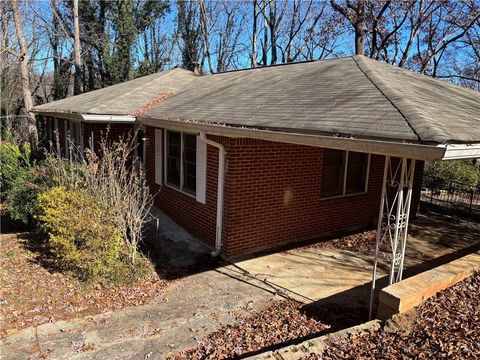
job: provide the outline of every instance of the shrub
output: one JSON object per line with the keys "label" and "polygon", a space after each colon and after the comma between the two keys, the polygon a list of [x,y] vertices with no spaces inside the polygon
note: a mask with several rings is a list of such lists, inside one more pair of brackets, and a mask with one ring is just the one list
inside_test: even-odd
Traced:
{"label": "shrub", "polygon": [[471,161],[459,160],[453,161],[444,161],[440,162],[426,163],[425,170],[425,186],[431,188],[436,188],[441,189],[446,186],[447,182],[451,181],[471,187],[476,187],[480,180],[480,173],[478,169]]}
{"label": "shrub", "polygon": [[100,142],[98,152],[87,151],[85,155],[85,176],[86,191],[99,197],[104,205],[113,210],[116,224],[122,232],[122,236],[129,251],[130,263],[135,262],[139,244],[142,240],[142,231],[149,218],[149,212],[153,203],[153,197],[149,192],[144,173],[138,159],[134,154],[135,146],[135,134],[110,143],[105,136]]}
{"label": "shrub", "polygon": [[46,191],[53,185],[50,177],[46,175],[44,167],[34,166],[29,169],[25,169],[20,172],[13,183],[13,185],[6,194],[6,206],[11,218],[22,222],[27,225],[32,225],[36,211],[37,203],[37,197],[39,193]]}
{"label": "shrub", "polygon": [[81,279],[90,279],[108,274],[111,269],[115,267],[121,252],[121,233],[116,227],[112,219],[112,213],[94,197],[90,196],[79,190],[67,190],[63,187],[55,187],[38,196],[38,219],[42,230],[48,234],[50,247],[58,265],[68,268],[74,268]]}
{"label": "shrub", "polygon": [[28,168],[21,168],[11,187],[6,194],[6,207],[12,219],[19,220],[28,225],[32,225],[35,220],[36,205],[38,193],[47,191],[53,187],[58,186],[62,186],[68,189],[84,189],[85,183],[83,164],[70,161],[54,154],[46,154],[44,160],[40,163]]}
{"label": "shrub", "polygon": [[25,172],[28,164],[28,160],[30,152],[28,144],[24,145],[24,152],[20,149],[18,145],[8,142],[2,142],[0,145],[0,186],[2,193],[2,199],[4,199],[9,190],[12,188],[17,177]]}

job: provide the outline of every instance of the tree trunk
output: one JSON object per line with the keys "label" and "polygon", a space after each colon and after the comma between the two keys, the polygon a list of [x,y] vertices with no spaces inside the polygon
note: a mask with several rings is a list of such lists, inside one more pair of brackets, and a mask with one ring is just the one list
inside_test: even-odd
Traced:
{"label": "tree trunk", "polygon": [[[268,20],[270,32],[271,52],[271,59],[270,64],[272,65],[277,63],[277,36],[276,31],[277,33],[276,24],[276,2],[272,5],[270,2],[269,7],[269,22]],[[273,10],[271,6],[274,6]]]}
{"label": "tree trunk", "polygon": [[30,82],[28,64],[28,49],[26,44],[21,16],[19,9],[18,0],[11,0],[11,4],[13,12],[17,36],[20,49],[19,64],[21,76],[21,82],[25,111],[27,118],[27,128],[32,149],[36,149],[38,145],[38,135],[35,116],[31,110],[33,106],[33,102],[30,87]]}
{"label": "tree trunk", "polygon": [[79,17],[78,10],[78,0],[73,0],[73,8],[74,30],[74,65],[75,69],[74,82],[74,95],[79,95],[82,91],[82,62],[81,58],[80,37]]}
{"label": "tree trunk", "polygon": [[365,4],[364,0],[358,0],[357,5],[357,18],[355,24],[355,55],[364,55],[365,51],[364,50],[364,41],[366,24],[365,23]]}
{"label": "tree trunk", "polygon": [[257,0],[253,0],[253,10],[252,31],[252,43],[251,62],[251,67],[257,67]]}

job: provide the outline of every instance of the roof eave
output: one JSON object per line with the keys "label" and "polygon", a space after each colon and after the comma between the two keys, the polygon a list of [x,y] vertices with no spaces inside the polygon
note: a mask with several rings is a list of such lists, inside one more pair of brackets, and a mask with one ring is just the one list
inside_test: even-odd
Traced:
{"label": "roof eave", "polygon": [[86,122],[102,123],[107,122],[105,123],[115,122],[128,123],[132,123],[136,121],[136,117],[131,115],[108,115],[86,114],[81,114],[83,121]]}
{"label": "roof eave", "polygon": [[400,157],[405,157],[418,160],[442,160],[445,154],[446,149],[445,145],[439,146],[436,144],[432,145],[394,141],[365,139],[350,137],[345,137],[311,134],[288,133],[281,131],[263,130],[251,128],[226,126],[228,125],[211,124],[167,119],[154,119],[146,117],[136,117],[141,124],[154,127],[159,127],[172,130],[195,131],[205,131],[211,134],[236,138],[250,138],[311,146],[337,149]]}
{"label": "roof eave", "polygon": [[439,145],[445,147],[445,153],[441,160],[454,160],[469,159],[473,159],[480,158],[480,143],[471,143],[469,144],[453,144]]}
{"label": "roof eave", "polygon": [[81,121],[89,123],[133,123],[136,121],[136,117],[131,115],[117,114],[94,114],[76,113],[56,111],[50,111],[38,109],[32,109],[32,113],[33,112],[40,115],[48,116],[77,121]]}

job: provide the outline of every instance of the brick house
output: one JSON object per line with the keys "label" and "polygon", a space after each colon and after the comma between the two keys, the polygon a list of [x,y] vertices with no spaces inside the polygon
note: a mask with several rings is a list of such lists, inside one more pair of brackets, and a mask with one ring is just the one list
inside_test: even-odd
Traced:
{"label": "brick house", "polygon": [[[480,96],[476,92],[359,56],[267,67],[208,75],[182,74],[181,86],[173,91],[166,91],[160,81],[156,90],[147,92],[156,96],[140,106],[142,111],[128,113],[144,130],[144,150],[148,184],[156,195],[155,205],[222,256],[232,258],[294,242],[321,238],[330,235],[378,225],[378,234],[385,234],[387,227],[400,248],[395,247],[394,258],[402,260],[409,216],[417,209],[424,161],[480,157]],[[59,110],[53,102],[34,109],[39,113],[61,118],[67,109],[76,116],[85,116],[66,101],[65,108]],[[112,96],[111,109],[116,109],[118,99]],[[92,115],[109,115],[90,109]],[[103,95],[94,100],[103,103]],[[105,88],[105,95],[113,95]]]}

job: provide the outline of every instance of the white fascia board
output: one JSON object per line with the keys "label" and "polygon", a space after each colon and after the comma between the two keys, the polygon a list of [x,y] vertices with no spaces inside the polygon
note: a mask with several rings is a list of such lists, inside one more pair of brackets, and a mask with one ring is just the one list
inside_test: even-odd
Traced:
{"label": "white fascia board", "polygon": [[469,159],[473,159],[480,158],[480,144],[449,144],[445,145],[440,145],[439,147],[445,147],[445,153],[441,160],[452,160]]}
{"label": "white fascia board", "polygon": [[136,118],[135,116],[127,115],[108,115],[86,114],[81,114],[82,118],[84,122],[93,122],[97,123],[108,122],[122,122],[131,123],[135,122]]}
{"label": "white fascia board", "polygon": [[420,144],[380,140],[339,137],[332,136],[291,133],[276,131],[254,129],[250,128],[232,127],[223,125],[181,121],[177,120],[143,118],[139,117],[138,120],[141,124],[154,127],[180,131],[203,131],[211,134],[235,138],[249,138],[288,143],[319,147],[360,152],[397,157],[404,157],[419,160],[441,160],[445,152],[445,146],[428,145]]}

